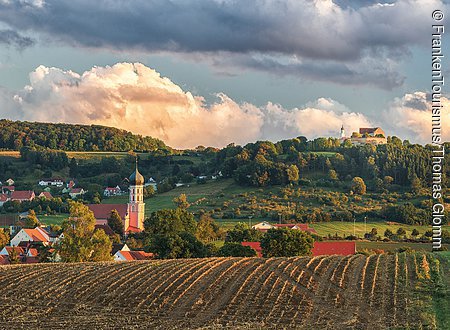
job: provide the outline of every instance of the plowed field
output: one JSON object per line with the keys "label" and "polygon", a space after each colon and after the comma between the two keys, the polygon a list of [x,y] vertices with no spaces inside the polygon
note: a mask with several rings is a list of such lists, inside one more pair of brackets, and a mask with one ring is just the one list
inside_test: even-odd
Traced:
{"label": "plowed field", "polygon": [[432,257],[419,254],[398,254],[394,255],[301,257],[295,258],[219,258],[110,263],[13,265],[0,267],[0,329],[7,329],[182,329],[215,328],[246,329],[402,329],[406,328],[417,329],[421,321],[413,294],[426,274],[427,263],[432,269]]}

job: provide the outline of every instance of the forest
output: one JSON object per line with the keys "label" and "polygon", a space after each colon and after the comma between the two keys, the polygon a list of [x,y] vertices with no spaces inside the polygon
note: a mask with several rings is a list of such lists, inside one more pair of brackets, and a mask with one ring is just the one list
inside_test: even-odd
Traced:
{"label": "forest", "polygon": [[80,125],[14,121],[3,119],[0,122],[0,149],[9,150],[19,150],[23,147],[40,148],[47,148],[55,150],[74,151],[127,151],[131,150],[146,151],[159,151],[163,153],[171,153],[171,148],[167,146],[160,140],[150,137],[145,137],[133,134],[127,131],[115,128],[96,125]]}

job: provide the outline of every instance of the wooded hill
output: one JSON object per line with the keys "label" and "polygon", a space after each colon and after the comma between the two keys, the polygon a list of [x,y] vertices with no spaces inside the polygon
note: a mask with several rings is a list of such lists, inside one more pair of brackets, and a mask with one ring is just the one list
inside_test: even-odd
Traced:
{"label": "wooded hill", "polygon": [[13,121],[2,119],[0,122],[0,149],[19,150],[23,147],[38,147],[68,151],[127,151],[131,150],[142,151],[160,151],[164,154],[171,153],[172,149],[166,145],[161,140],[146,136],[137,135],[127,131],[111,127],[96,125],[82,125]]}

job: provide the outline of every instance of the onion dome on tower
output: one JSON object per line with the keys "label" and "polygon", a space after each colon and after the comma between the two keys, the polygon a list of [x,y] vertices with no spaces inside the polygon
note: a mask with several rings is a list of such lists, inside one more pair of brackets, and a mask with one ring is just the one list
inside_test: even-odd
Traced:
{"label": "onion dome on tower", "polygon": [[135,171],[129,178],[130,185],[134,186],[139,185],[143,185],[144,183],[144,177],[139,173],[137,163],[137,157],[136,160],[136,167]]}

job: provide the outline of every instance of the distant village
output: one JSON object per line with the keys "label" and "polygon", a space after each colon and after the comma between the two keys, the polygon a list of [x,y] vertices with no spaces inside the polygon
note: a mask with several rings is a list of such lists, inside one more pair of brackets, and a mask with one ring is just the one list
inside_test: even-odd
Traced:
{"label": "distant village", "polygon": [[[127,179],[128,189],[118,186],[104,188],[103,192],[104,198],[129,194],[128,204],[88,204],[89,209],[93,212],[96,222],[95,226],[96,230],[102,229],[107,235],[113,238],[115,233],[108,224],[108,219],[115,209],[122,220],[125,236],[129,233],[139,233],[144,230],[145,208],[144,197],[144,188],[151,186],[156,193],[158,186],[157,181],[150,177],[145,183],[144,177],[139,172],[136,161],[136,168],[132,175]],[[29,216],[29,212],[19,214],[18,219],[9,225],[11,239],[9,244],[0,251],[0,264],[9,264],[12,258],[16,258],[22,263],[35,263],[40,261],[39,248],[43,246],[47,248],[51,256],[48,260],[56,262],[60,260],[53,247],[62,239],[63,234],[55,232],[51,226],[39,226],[35,228],[25,228],[24,221]],[[88,192],[82,188],[78,187],[75,180],[67,180],[57,177],[51,178],[41,178],[36,182],[37,188],[41,192],[37,194],[32,190],[15,190],[14,178],[8,178],[4,183],[0,182],[1,187],[0,196],[0,207],[7,202],[14,202],[18,203],[31,202],[37,198],[50,201],[54,199],[51,188],[56,188],[60,194],[66,194],[75,201]],[[340,132],[340,139],[342,144],[349,143],[353,145],[372,144],[386,144],[385,132],[380,128],[360,128],[359,133],[355,132],[348,138],[343,125]],[[312,252],[313,255],[333,254],[354,254],[356,250],[355,242],[315,242]],[[114,243],[111,253],[115,261],[145,260],[155,258],[154,254],[142,251],[132,251],[125,243]],[[317,234],[314,229],[305,224],[270,224],[266,222],[261,222],[251,227],[259,231],[264,232],[272,228],[284,227],[294,230],[300,230],[313,234]],[[260,242],[242,242],[242,246],[248,246],[255,250],[258,256],[261,256]]]}

